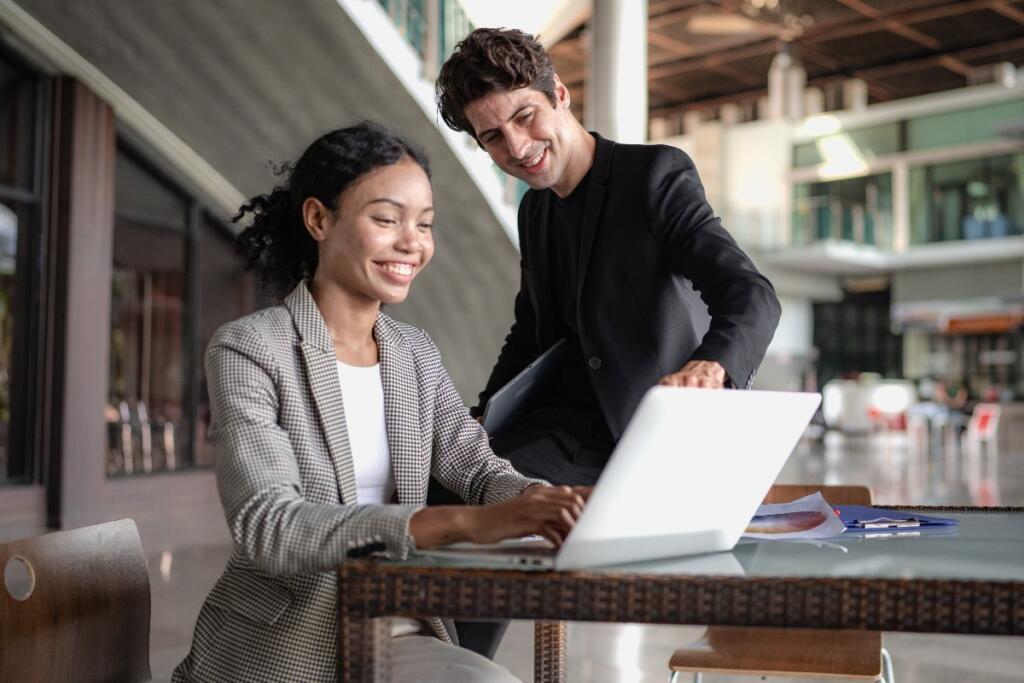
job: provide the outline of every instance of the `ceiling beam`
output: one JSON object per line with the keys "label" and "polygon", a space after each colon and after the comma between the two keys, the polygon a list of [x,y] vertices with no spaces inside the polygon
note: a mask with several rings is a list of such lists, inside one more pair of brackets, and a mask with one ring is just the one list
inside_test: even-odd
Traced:
{"label": "ceiling beam", "polygon": [[778,41],[771,39],[762,39],[761,41],[736,49],[721,51],[675,63],[660,65],[648,70],[649,78],[663,78],[700,69],[706,69],[710,66],[725,64],[733,61],[775,53],[778,49]]}
{"label": "ceiling beam", "polygon": [[881,12],[861,0],[837,0],[843,5],[877,22],[887,30],[891,32],[932,50],[941,49],[941,43],[934,38],[909,27],[898,19],[884,17]]}
{"label": "ceiling beam", "polygon": [[[890,19],[904,25],[917,23],[951,16],[955,16],[989,8],[993,0],[972,0],[967,2],[956,3],[922,9],[906,10],[880,14],[880,19]],[[822,22],[812,27],[802,38],[802,42],[824,42],[882,30],[876,19],[866,21],[844,22],[843,26],[836,26],[829,22]]]}
{"label": "ceiling beam", "polygon": [[677,57],[687,57],[692,56],[696,53],[693,47],[682,42],[649,29],[647,38],[649,43],[669,51]]}
{"label": "ceiling beam", "polygon": [[994,11],[1020,24],[1024,25],[1024,11],[1014,7],[1003,0],[995,0],[990,3],[990,8]]}

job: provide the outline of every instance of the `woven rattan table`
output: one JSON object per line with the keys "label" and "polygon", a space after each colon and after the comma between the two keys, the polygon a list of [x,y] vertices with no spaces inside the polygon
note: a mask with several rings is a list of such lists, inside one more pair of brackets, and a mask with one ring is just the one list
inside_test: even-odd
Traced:
{"label": "woven rattan table", "polygon": [[958,518],[962,525],[953,533],[866,537],[849,535],[823,543],[741,543],[732,552],[582,571],[519,570],[488,567],[472,561],[414,558],[402,563],[372,560],[351,561],[340,567],[339,679],[347,681],[388,681],[389,615],[446,617],[536,619],[535,681],[565,681],[565,620],[678,624],[793,627],[978,634],[1024,635],[1024,508],[926,508],[928,512]]}

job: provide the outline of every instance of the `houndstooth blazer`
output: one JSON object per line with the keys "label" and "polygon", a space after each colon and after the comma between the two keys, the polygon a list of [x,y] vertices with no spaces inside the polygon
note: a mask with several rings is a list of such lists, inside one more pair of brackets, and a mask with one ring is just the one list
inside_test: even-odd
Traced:
{"label": "houndstooth blazer", "polygon": [[[359,505],[333,344],[313,297],[303,282],[277,307],[266,309],[219,328],[205,356],[212,416],[210,438],[215,443],[217,483],[235,550],[200,612],[190,653],[174,672],[174,681],[336,681],[337,609],[337,566],[349,557],[378,552],[403,560],[415,546],[409,531],[409,518],[424,505],[430,473],[473,504],[497,502],[518,495],[531,482],[491,452],[485,432],[470,416],[442,365],[439,353],[426,333],[380,314],[373,328],[379,349],[387,433],[399,505]],[[449,643],[452,639],[439,617],[428,621],[435,635]]]}

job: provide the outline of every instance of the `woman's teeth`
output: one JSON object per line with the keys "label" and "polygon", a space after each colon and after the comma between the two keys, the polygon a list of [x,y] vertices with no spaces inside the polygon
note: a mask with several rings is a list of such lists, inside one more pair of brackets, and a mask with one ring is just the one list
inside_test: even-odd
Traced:
{"label": "woman's teeth", "polygon": [[404,276],[411,275],[413,271],[413,266],[409,264],[395,263],[386,263],[382,264],[382,268],[388,272]]}

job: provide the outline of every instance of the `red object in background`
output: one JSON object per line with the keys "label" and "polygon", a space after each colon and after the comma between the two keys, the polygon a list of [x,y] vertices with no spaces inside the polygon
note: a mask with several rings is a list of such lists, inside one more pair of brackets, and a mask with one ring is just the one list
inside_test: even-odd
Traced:
{"label": "red object in background", "polygon": [[874,425],[878,427],[893,431],[905,431],[907,427],[907,417],[905,412],[893,413],[889,413],[883,412],[876,407],[872,406],[868,408],[868,414],[869,418]]}

